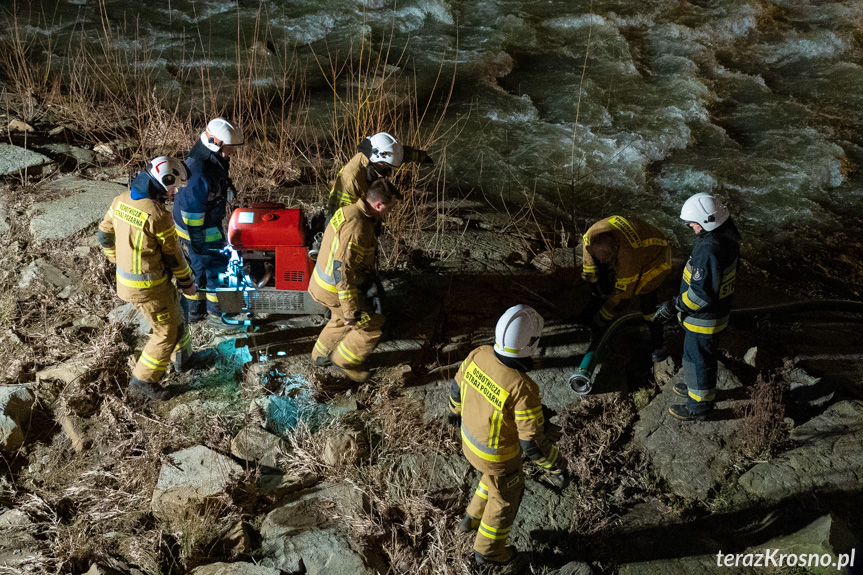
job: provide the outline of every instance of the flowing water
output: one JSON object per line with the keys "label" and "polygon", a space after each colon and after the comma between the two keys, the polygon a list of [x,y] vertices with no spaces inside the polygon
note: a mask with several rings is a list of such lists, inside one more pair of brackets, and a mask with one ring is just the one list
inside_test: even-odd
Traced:
{"label": "flowing water", "polygon": [[[161,1],[107,0],[104,5],[88,0],[31,0],[29,9],[18,6],[18,19],[30,22],[27,33],[50,37],[57,63],[67,56],[69,34],[84,29],[98,42],[105,14],[121,47],[149,54],[138,65],[150,67],[164,89],[201,89],[193,73],[186,87],[177,69],[207,69],[217,85],[237,77],[237,62],[246,60],[254,38],[263,38],[273,54],[297,66],[310,93],[309,116],[312,126],[329,126],[333,98],[316,60],[329,54],[347,54],[361,46],[389,46],[388,64],[399,66],[415,86],[420,102],[431,101],[434,118],[454,76],[453,96],[444,116],[444,128],[454,128],[431,155],[446,157],[446,184],[450,191],[522,204],[532,197],[571,216],[565,223],[575,235],[588,222],[614,213],[642,215],[669,231],[685,252],[689,233],[675,218],[684,199],[695,192],[718,192],[727,198],[744,237],[745,259],[771,272],[777,283],[798,282],[817,290],[830,277],[838,294],[858,293],[863,286],[861,233],[863,146],[863,3],[859,0],[404,0]],[[257,79],[276,89],[283,75]]]}

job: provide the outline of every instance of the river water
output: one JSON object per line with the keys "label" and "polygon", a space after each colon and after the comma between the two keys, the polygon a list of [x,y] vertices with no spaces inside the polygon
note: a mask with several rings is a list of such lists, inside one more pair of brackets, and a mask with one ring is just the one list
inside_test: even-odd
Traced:
{"label": "river water", "polygon": [[[230,85],[255,38],[263,38],[274,59],[282,58],[301,72],[312,99],[308,102],[310,126],[328,126],[333,98],[315,57],[348,53],[359,46],[390,45],[387,63],[399,67],[415,88],[419,102],[432,102],[428,118],[437,118],[453,77],[453,93],[438,133],[452,129],[430,152],[446,159],[446,185],[450,192],[523,204],[530,198],[565,215],[563,225],[576,235],[589,222],[614,213],[642,215],[668,230],[685,254],[689,233],[676,219],[682,201],[694,192],[718,192],[726,197],[744,236],[744,256],[780,283],[794,281],[846,295],[863,289],[861,233],[863,146],[863,2],[815,0],[411,0],[189,1],[135,2],[127,0],[34,0],[18,4],[19,21],[30,22],[27,33],[51,38],[56,61],[66,58],[68,35],[87,30],[98,43],[104,15],[111,22],[114,39],[122,48],[148,54],[135,65],[148,66],[164,89],[201,89],[193,73],[186,87],[176,69],[208,69],[217,87]],[[259,77],[259,84],[278,86],[279,77]]]}

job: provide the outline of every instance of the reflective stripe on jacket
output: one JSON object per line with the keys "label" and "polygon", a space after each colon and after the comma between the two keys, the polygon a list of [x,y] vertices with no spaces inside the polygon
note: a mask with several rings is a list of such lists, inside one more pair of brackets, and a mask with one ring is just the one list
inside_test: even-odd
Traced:
{"label": "reflective stripe on jacket", "polygon": [[146,297],[145,291],[168,281],[172,273],[181,288],[190,287],[193,282],[191,270],[180,249],[174,224],[170,213],[161,199],[158,190],[144,171],[133,182],[129,191],[116,197],[99,226],[99,240],[105,254],[109,260],[117,264],[116,276],[118,297],[126,301],[139,301]]}
{"label": "reflective stripe on jacket", "polygon": [[317,287],[336,296],[345,317],[353,319],[359,317],[360,307],[360,290],[374,272],[377,243],[377,237],[375,233],[375,220],[370,208],[364,199],[360,199],[354,204],[338,209],[332,217],[325,231],[320,250],[313,274],[313,281]]}
{"label": "reflective stripe on jacket", "polygon": [[668,272],[671,267],[671,250],[665,235],[657,228],[637,218],[624,218],[620,216],[613,216],[594,223],[583,236],[583,265],[582,276],[585,281],[595,282],[598,266],[588,249],[594,236],[607,232],[614,234],[620,244],[616,261],[611,264],[615,273],[616,280],[613,293],[607,300],[600,311],[601,316],[606,320],[611,320],[618,305],[622,302],[642,293],[645,287],[661,274]]}
{"label": "reflective stripe on jacket", "polygon": [[328,213],[333,214],[340,208],[354,204],[359,198],[365,198],[369,185],[368,174],[369,159],[361,152],[353,157],[339,172],[332,187],[328,201]]}
{"label": "reflective stripe on jacket", "polygon": [[471,352],[461,365],[455,377],[455,383],[459,388],[459,400],[451,399],[450,407],[453,412],[462,414],[461,434],[464,454],[475,468],[485,473],[499,475],[518,470],[522,464],[522,443],[530,443],[539,447],[543,456],[536,462],[545,468],[552,468],[558,459],[558,449],[544,437],[544,418],[538,385],[525,373],[506,366],[497,359],[491,346],[482,346]]}
{"label": "reflective stripe on jacket", "polygon": [[739,257],[739,234],[733,221],[729,220],[712,232],[702,231],[696,236],[691,255],[684,269],[677,304],[678,309],[684,310],[678,315],[684,328],[693,332],[705,334],[719,333],[727,326],[730,314]]}

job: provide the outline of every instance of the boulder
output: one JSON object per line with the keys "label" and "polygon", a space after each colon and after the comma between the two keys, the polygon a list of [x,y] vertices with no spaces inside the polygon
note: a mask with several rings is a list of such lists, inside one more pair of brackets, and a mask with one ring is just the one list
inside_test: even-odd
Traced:
{"label": "boulder", "polygon": [[94,358],[91,356],[79,356],[70,359],[60,364],[43,369],[36,373],[36,377],[37,381],[53,380],[62,381],[67,384],[71,383],[76,380],[85,375],[90,369],[91,362]]}
{"label": "boulder", "polygon": [[639,412],[640,419],[634,426],[634,440],[645,449],[652,464],[659,476],[663,478],[674,493],[682,497],[706,501],[713,490],[726,479],[734,462],[740,458],[733,452],[733,441],[739,425],[734,416],[734,407],[746,400],[730,399],[729,395],[743,395],[739,392],[728,394],[734,390],[742,390],[743,384],[720,363],[718,375],[716,412],[710,420],[695,422],[680,422],[667,412],[672,404],[681,403],[682,399],[673,393],[673,383],[684,380],[682,369],[649,405]]}
{"label": "boulder", "polygon": [[14,573],[20,572],[15,569],[21,566],[22,570],[26,565],[43,560],[39,550],[39,543],[30,532],[35,527],[29,518],[27,514],[17,509],[11,509],[0,514],[0,570],[4,568],[9,570],[3,572]]}
{"label": "boulder", "polygon": [[857,491],[863,483],[863,400],[837,402],[819,415],[793,429],[790,436],[797,446],[767,462],[757,464],[740,476],[734,498],[735,504],[742,506],[757,502],[777,502],[787,497],[823,491]]}
{"label": "boulder", "polygon": [[280,468],[278,461],[279,456],[287,449],[287,444],[277,436],[258,426],[253,425],[242,428],[231,442],[231,453],[238,458],[276,470]]}
{"label": "boulder", "polygon": [[197,567],[190,572],[190,575],[280,575],[282,572],[278,569],[250,563],[240,562],[235,563],[215,563]]}
{"label": "boulder", "polygon": [[181,520],[193,514],[198,514],[213,500],[226,493],[234,477],[242,474],[242,468],[233,460],[206,447],[200,445],[170,454],[170,463],[163,464],[157,483],[152,494],[151,509],[154,516],[166,521]]}
{"label": "boulder", "polygon": [[73,285],[73,281],[65,275],[63,271],[49,263],[45,258],[40,258],[30,263],[21,273],[18,284],[18,288],[27,288],[38,278],[43,280],[61,290]]}
{"label": "boulder", "polygon": [[50,191],[52,195],[67,195],[56,200],[35,204],[34,209],[37,213],[32,216],[29,228],[31,234],[36,241],[52,240],[65,238],[102,220],[114,197],[124,192],[126,187],[113,182],[91,181],[70,173],[55,180],[45,181],[39,184],[42,191]]}
{"label": "boulder", "polygon": [[271,511],[264,519],[261,528],[263,564],[290,572],[303,572],[309,575],[321,575],[333,573],[349,573],[357,575],[370,575],[376,572],[369,567],[365,556],[349,538],[343,526],[345,517],[357,516],[363,512],[364,506],[362,494],[349,485],[325,484],[293,494],[289,502]]}
{"label": "boulder", "polygon": [[51,159],[39,153],[16,146],[8,144],[0,144],[0,175],[15,174],[23,171],[37,168],[51,163]]}
{"label": "boulder", "polygon": [[573,561],[556,570],[552,571],[547,575],[593,575],[594,571],[590,565],[581,562]]}
{"label": "boulder", "polygon": [[0,386],[0,451],[8,453],[13,452],[23,445],[25,434],[24,428],[31,418],[31,413],[34,401],[34,397],[28,386],[23,385]]}
{"label": "boulder", "polygon": [[828,566],[822,566],[820,560],[818,566],[808,565],[805,572],[814,574],[843,573],[832,564],[840,554],[850,553],[855,544],[855,537],[851,532],[848,527],[831,515],[826,515],[818,518],[803,528],[791,534],[774,538],[762,545],[747,549],[747,552],[759,553],[767,549],[777,549],[780,553],[790,555],[805,555],[808,561],[809,556],[814,555],[822,557],[826,554],[830,556],[832,563]]}

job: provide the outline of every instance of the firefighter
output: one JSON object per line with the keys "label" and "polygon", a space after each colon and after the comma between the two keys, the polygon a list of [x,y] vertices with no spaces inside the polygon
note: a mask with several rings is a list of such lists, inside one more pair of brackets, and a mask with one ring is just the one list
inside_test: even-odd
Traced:
{"label": "firefighter", "polygon": [[[216,118],[210,121],[188,154],[187,165],[191,173],[186,189],[178,193],[174,202],[173,217],[182,246],[200,288],[217,288],[219,273],[225,271],[227,262],[224,256],[217,252],[227,244],[223,223],[228,202],[233,200],[236,192],[229,174],[230,159],[244,142],[243,131],[223,118]],[[191,295],[185,294],[184,307],[189,310],[190,321],[199,321],[207,315],[212,326],[222,328],[221,311],[216,293],[197,292]]]}
{"label": "firefighter", "polygon": [[692,253],[684,269],[679,295],[663,303],[656,313],[654,321],[663,323],[676,316],[685,331],[683,358],[684,383],[675,383],[674,392],[687,399],[685,404],[672,405],[669,409],[672,416],[682,420],[701,420],[707,417],[714,407],[718,360],[718,335],[728,325],[740,249],[740,236],[728,209],[719,198],[706,193],[699,193],[689,198],[683,205],[679,217],[696,233]]}
{"label": "firefighter", "polygon": [[382,178],[370,184],[366,195],[350,205],[337,209],[327,226],[323,236],[321,255],[317,260],[308,291],[313,299],[331,310],[331,318],[319,336],[312,352],[312,359],[319,366],[333,365],[354,382],[362,383],[368,379],[370,373],[361,366],[379,342],[385,317],[374,310],[367,293],[375,281],[375,261],[377,246],[376,226],[395,206],[399,199],[399,192],[392,183]]}
{"label": "firefighter", "polygon": [[[404,162],[434,163],[427,152],[403,145],[387,132],[380,132],[366,138],[358,146],[358,152],[339,172],[329,195],[327,210],[327,223],[336,210],[354,203],[365,195],[371,182],[383,177],[388,177],[393,168],[397,168]],[[309,254],[312,259],[316,258],[321,246],[322,235],[318,233]]]}
{"label": "firefighter", "polygon": [[189,332],[176,289],[171,281],[172,275],[185,295],[195,295],[196,286],[191,270],[179,246],[175,226],[165,202],[187,183],[189,173],[184,163],[176,158],[158,157],[132,181],[128,191],[116,197],[99,226],[98,240],[107,258],[116,265],[117,294],[122,300],[132,303],[152,326],[152,332],[133,370],[130,389],[153,399],[167,399],[168,391],[158,385],[171,359],[179,372],[192,368],[197,357],[192,358]]}
{"label": "firefighter", "polygon": [[[580,316],[581,321],[590,324],[595,332],[599,332],[608,325],[631,298],[638,296],[640,311],[648,321],[656,312],[659,302],[657,290],[669,275],[671,266],[671,250],[665,235],[658,229],[642,220],[631,217],[612,216],[594,223],[583,236],[583,261],[582,278],[591,286],[591,298],[586,308]],[[653,362],[663,361],[668,355],[665,348],[662,324],[651,322],[649,328]]]}
{"label": "firefighter", "polygon": [[494,346],[482,346],[471,352],[461,365],[451,385],[449,401],[451,424],[460,425],[463,451],[470,464],[483,474],[459,527],[464,532],[477,531],[474,546],[475,563],[505,565],[513,560],[516,551],[506,543],[524,492],[523,454],[546,471],[546,478],[556,487],[563,488],[566,482],[566,463],[556,447],[544,434],[545,420],[538,386],[526,372],[531,371],[543,326],[543,319],[534,309],[525,305],[515,305],[502,314],[496,325]]}

